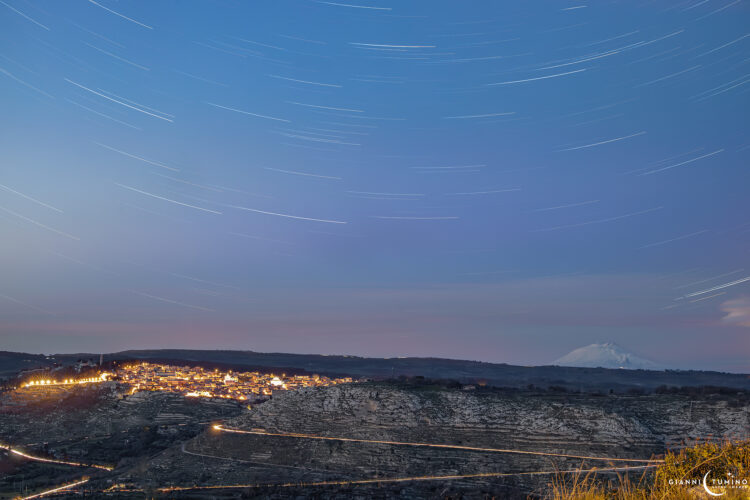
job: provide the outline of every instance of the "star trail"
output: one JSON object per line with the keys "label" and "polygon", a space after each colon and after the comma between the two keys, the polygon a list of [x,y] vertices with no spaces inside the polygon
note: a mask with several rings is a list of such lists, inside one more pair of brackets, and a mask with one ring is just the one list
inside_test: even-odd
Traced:
{"label": "star trail", "polygon": [[577,346],[612,340],[671,366],[747,372],[750,281],[741,274],[750,257],[748,83],[750,9],[745,1],[621,3],[388,1],[158,2],[0,0],[0,146],[0,331],[3,349],[37,352],[107,351],[154,347],[221,348],[379,356],[435,356],[521,364],[545,364]]}

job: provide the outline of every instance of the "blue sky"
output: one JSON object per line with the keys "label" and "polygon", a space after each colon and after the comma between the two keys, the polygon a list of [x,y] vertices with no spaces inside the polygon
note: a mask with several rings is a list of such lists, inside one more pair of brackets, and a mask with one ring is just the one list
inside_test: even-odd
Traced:
{"label": "blue sky", "polygon": [[525,364],[546,364],[578,346],[610,340],[670,367],[750,371],[750,283],[748,203],[748,5],[745,1],[627,2],[331,2],[307,0],[187,2],[3,0],[0,4],[0,147],[0,349],[40,352],[100,351],[155,347],[223,348],[384,356],[425,355]]}

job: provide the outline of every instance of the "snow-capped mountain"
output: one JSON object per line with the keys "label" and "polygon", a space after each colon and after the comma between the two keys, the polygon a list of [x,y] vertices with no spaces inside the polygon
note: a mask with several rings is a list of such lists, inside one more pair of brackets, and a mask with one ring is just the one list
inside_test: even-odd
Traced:
{"label": "snow-capped mountain", "polygon": [[620,368],[627,369],[645,369],[658,370],[662,368],[652,361],[634,355],[626,351],[619,346],[613,343],[597,343],[579,348],[556,360],[551,364],[560,366],[583,367]]}

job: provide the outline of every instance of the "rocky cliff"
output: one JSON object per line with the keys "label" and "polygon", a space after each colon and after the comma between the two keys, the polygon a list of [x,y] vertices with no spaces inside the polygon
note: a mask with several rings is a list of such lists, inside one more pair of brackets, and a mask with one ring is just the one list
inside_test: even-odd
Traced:
{"label": "rocky cliff", "polygon": [[[386,383],[367,383],[287,392],[223,424],[227,428],[278,434],[295,433],[315,436],[464,446],[598,457],[647,459],[685,440],[748,436],[750,425],[750,405],[747,399],[729,396],[703,396],[699,399],[678,395],[618,395],[606,396],[545,392],[540,393],[486,389],[466,390],[425,385],[405,387]],[[429,498],[441,495],[520,497],[539,491],[551,480],[552,475],[525,475],[521,473],[611,466],[611,461],[448,448],[440,448],[256,434],[225,433],[211,429],[185,444],[180,450],[171,449],[151,461],[149,483],[196,484],[194,476],[185,475],[184,470],[200,470],[200,484],[278,484],[494,473],[519,474],[505,477],[469,478],[450,481],[422,481],[346,486],[351,494]],[[247,490],[259,494],[283,497],[303,492],[333,499],[342,493],[342,486],[278,486]],[[169,470],[183,470],[179,476]]]}

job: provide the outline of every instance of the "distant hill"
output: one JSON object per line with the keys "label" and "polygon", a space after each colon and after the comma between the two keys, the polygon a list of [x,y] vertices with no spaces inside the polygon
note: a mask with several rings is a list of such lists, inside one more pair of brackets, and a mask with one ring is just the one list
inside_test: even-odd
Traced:
{"label": "distant hill", "polygon": [[54,363],[54,359],[48,359],[47,356],[39,354],[21,353],[4,351],[0,351],[0,379],[6,378],[14,376],[23,370],[42,369],[52,367]]}
{"label": "distant hill", "polygon": [[[210,364],[254,370],[267,369],[297,371],[327,375],[346,375],[379,379],[403,376],[422,376],[427,378],[455,380],[464,383],[482,383],[502,387],[526,387],[532,384],[538,387],[558,386],[571,390],[606,391],[610,390],[623,391],[635,388],[648,390],[664,385],[672,387],[689,386],[714,386],[750,390],[750,375],[700,371],[687,371],[667,370],[657,371],[634,369],[585,368],[558,366],[544,366],[528,367],[472,361],[435,358],[369,358],[353,356],[332,356],[311,354],[263,353],[250,351],[161,349],[157,350],[131,350],[103,355],[105,361],[144,360]],[[68,364],[80,359],[98,359],[98,354],[78,354],[51,355],[52,360]]]}
{"label": "distant hill", "polygon": [[647,359],[642,358],[626,351],[621,347],[613,343],[596,343],[576,349],[555,361],[553,365],[559,366],[625,369],[633,369],[656,370],[661,369],[657,364]]}

